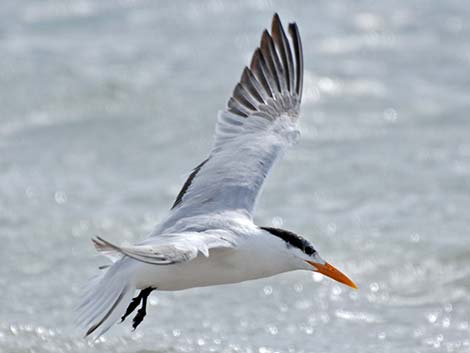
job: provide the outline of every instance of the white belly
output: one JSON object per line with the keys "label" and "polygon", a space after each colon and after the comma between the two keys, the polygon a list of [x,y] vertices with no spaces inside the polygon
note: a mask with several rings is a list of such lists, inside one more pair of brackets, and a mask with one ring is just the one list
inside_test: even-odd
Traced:
{"label": "white belly", "polygon": [[191,261],[177,264],[167,265],[153,265],[142,263],[136,264],[136,272],[137,288],[142,289],[151,286],[161,290],[180,290],[195,287],[199,287],[240,282],[250,280],[267,277],[291,270],[289,266],[281,261],[277,262],[270,256],[269,252],[255,254],[249,249],[242,249],[217,249],[211,250],[209,258],[201,255]]}

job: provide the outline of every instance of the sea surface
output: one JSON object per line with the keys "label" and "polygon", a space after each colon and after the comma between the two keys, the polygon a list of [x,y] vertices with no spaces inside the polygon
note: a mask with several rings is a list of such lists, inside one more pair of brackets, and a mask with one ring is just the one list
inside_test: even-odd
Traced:
{"label": "sea surface", "polygon": [[[470,352],[470,21],[470,2],[409,0],[385,1],[279,1],[263,0],[186,2],[182,1],[2,0],[0,10],[0,353],[87,352],[164,353],[198,352],[295,353],[325,352],[346,353]],[[309,238],[323,257],[349,275],[361,288],[357,291],[311,272],[296,272],[240,284],[152,294],[148,317],[134,333],[129,322],[116,326],[97,342],[85,340],[74,324],[74,309],[84,284],[104,261],[95,252],[89,239],[96,234],[117,243],[142,240],[165,215],[190,170],[205,158],[211,146],[217,111],[223,108],[263,31],[277,10],[284,22],[297,21],[304,42],[305,86],[302,110],[302,139],[273,171],[266,184],[255,215],[257,224],[287,228]]]}

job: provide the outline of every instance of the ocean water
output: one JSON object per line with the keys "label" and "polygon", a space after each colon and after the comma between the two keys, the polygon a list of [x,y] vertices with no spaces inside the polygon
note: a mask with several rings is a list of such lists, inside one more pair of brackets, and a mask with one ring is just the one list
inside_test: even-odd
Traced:
{"label": "ocean water", "polygon": [[[203,2],[123,0],[119,1],[2,0],[0,14],[0,353],[78,352],[237,352],[258,353],[281,352],[470,352],[470,24],[470,3],[466,1],[336,1],[211,1]],[[243,68],[276,10],[285,22],[296,20],[301,30],[305,57],[305,93],[302,109],[303,140],[290,151],[269,177],[257,208],[256,223],[288,228],[312,240],[324,258],[347,273],[360,286],[358,292],[310,272],[295,272],[252,282],[169,293],[152,294],[148,316],[135,333],[128,322],[116,326],[97,342],[85,341],[72,322],[81,287],[104,261],[96,255],[89,239],[96,234],[118,243],[140,240],[163,218],[189,171],[205,158],[211,144],[217,111],[223,108]]]}

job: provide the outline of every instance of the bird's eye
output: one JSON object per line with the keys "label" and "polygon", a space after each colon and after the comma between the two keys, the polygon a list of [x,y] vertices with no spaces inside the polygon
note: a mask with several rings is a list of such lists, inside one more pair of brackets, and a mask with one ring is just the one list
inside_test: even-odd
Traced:
{"label": "bird's eye", "polygon": [[306,246],[304,250],[304,252],[308,255],[312,255],[315,251],[313,247],[311,246]]}

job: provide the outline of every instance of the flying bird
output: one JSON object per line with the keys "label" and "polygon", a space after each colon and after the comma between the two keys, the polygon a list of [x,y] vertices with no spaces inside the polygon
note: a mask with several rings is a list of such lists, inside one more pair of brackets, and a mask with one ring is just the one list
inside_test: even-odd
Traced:
{"label": "flying bird", "polygon": [[358,288],[347,276],[322,259],[310,241],[288,230],[256,225],[253,220],[253,213],[260,190],[268,173],[287,148],[299,141],[300,133],[298,124],[303,84],[303,57],[301,40],[297,24],[289,23],[286,34],[277,13],[272,18],[271,32],[264,30],[259,47],[255,50],[249,67],[245,67],[224,110],[218,116],[214,143],[208,157],[192,171],[176,198],[166,219],[156,227],[146,239],[134,245],[118,246],[100,237],[93,238],[96,249],[111,259],[112,264],[102,267],[100,273],[89,282],[78,308],[78,324],[84,328],[86,336],[99,337],[119,320],[123,321],[137,309],[132,325],[134,329],[141,323],[146,314],[147,298],[153,290],[174,291],[190,288],[240,282],[271,276],[288,271],[305,270],[318,272],[354,288]]}

